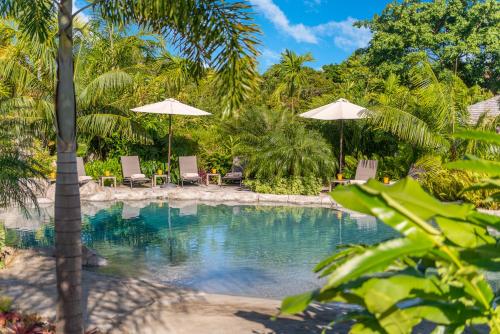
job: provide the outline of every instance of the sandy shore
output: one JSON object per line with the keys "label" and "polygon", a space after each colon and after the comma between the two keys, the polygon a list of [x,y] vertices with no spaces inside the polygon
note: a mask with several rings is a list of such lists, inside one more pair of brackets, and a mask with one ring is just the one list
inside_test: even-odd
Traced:
{"label": "sandy shore", "polygon": [[[84,303],[86,311],[85,317],[88,328],[97,327],[106,333],[180,333],[251,333],[255,334],[272,333],[292,334],[297,333],[319,333],[338,310],[320,307],[311,308],[306,314],[290,317],[280,317],[274,321],[270,318],[277,314],[280,301],[274,300],[211,294],[176,288],[147,281],[111,277],[84,270],[83,277]],[[17,308],[30,312],[36,312],[45,317],[54,318],[56,297],[55,282],[55,259],[38,251],[18,251],[9,267],[0,271],[0,293],[12,297]],[[348,329],[344,327],[337,327],[331,332],[344,333]]]}

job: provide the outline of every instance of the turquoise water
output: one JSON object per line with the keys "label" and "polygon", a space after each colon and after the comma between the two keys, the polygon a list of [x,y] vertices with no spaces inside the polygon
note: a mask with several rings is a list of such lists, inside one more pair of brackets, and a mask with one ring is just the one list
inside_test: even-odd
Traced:
{"label": "turquoise water", "polygon": [[[394,231],[370,217],[352,215],[325,208],[205,205],[185,203],[151,203],[138,202],[134,203],[116,203],[103,207],[83,206],[83,242],[108,259],[109,265],[95,270],[108,274],[150,279],[215,293],[278,298],[318,287],[321,283],[311,271],[317,262],[336,250],[340,244],[359,243],[371,244],[396,236]],[[27,219],[15,226],[8,224],[8,242],[19,247],[43,247],[52,245],[53,231],[52,207],[44,211],[44,217]]]}

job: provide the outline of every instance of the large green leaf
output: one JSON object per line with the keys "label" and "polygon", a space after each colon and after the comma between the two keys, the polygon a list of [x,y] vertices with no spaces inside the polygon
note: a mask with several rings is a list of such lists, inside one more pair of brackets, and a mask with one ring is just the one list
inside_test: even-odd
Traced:
{"label": "large green leaf", "polygon": [[500,176],[500,162],[481,159],[474,159],[472,160],[468,160],[454,161],[446,164],[445,166],[450,169],[455,169],[473,171],[473,172],[482,173],[494,176]]}
{"label": "large green leaf", "polygon": [[447,238],[457,245],[466,248],[474,248],[488,244],[495,244],[496,240],[490,235],[485,227],[459,220],[455,220],[443,217],[436,217],[436,222],[439,226]]}
{"label": "large green leaf", "polygon": [[442,203],[425,192],[416,181],[410,178],[405,179],[391,186],[387,186],[373,180],[368,181],[366,185],[355,185],[344,187],[338,190],[333,191],[331,195],[338,203],[352,210],[375,216],[384,222],[405,235],[409,236],[417,232],[424,232],[418,237],[425,238],[429,238],[433,235],[440,236],[440,231],[427,221],[436,216],[441,216],[451,218],[464,220],[473,209],[473,205],[464,205],[448,204]]}
{"label": "large green leaf", "polygon": [[489,226],[498,229],[500,228],[500,217],[495,215],[491,215],[484,213],[476,211],[472,211],[467,218],[467,219],[475,224],[478,224],[484,226]]}
{"label": "large green leaf", "polygon": [[291,314],[299,313],[305,310],[312,301],[313,301],[314,297],[318,292],[314,290],[309,292],[287,297],[282,301],[281,308],[281,312]]}
{"label": "large green leaf", "polygon": [[358,289],[353,289],[353,292],[363,297],[368,310],[375,314],[382,314],[395,306],[395,304],[401,301],[415,298],[424,292],[426,295],[431,294],[438,296],[444,294],[439,282],[434,275],[429,277],[412,275],[396,275],[388,278],[373,278],[369,280]]}
{"label": "large green leaf", "polygon": [[475,318],[481,316],[482,313],[477,309],[472,307],[467,307],[459,302],[457,301],[451,303],[444,301],[420,301],[419,303],[408,308],[403,308],[406,314],[438,324],[446,325],[463,323],[464,319]]}
{"label": "large green leaf", "polygon": [[329,276],[327,284],[323,287],[321,292],[333,287],[337,287],[342,284],[363,275],[383,270],[397,259],[410,255],[417,255],[429,250],[434,246],[433,242],[425,238],[416,239],[398,238],[380,244],[374,247],[368,249],[363,253],[355,256],[348,260],[340,266]]}
{"label": "large green leaf", "polygon": [[500,271],[500,244],[496,243],[497,244],[491,244],[485,245],[472,249],[465,249],[460,252],[460,257],[465,261],[478,267],[488,271],[493,271],[497,272]]}
{"label": "large green leaf", "polygon": [[465,139],[476,140],[490,143],[495,144],[500,146],[500,135],[494,132],[489,132],[477,130],[469,129],[459,129],[461,130],[457,130],[454,134],[454,137]]}

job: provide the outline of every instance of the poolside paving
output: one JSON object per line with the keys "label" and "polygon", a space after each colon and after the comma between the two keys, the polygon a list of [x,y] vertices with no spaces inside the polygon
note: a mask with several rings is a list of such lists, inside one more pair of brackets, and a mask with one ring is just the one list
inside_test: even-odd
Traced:
{"label": "poolside paving", "polygon": [[[196,201],[208,203],[243,204],[268,204],[312,206],[337,207],[337,205],[326,192],[316,196],[290,195],[261,194],[253,192],[237,186],[224,186],[220,187],[215,185],[205,186],[193,186],[177,187],[172,189],[143,187],[130,188],[124,186],[120,186],[116,188],[106,187],[102,187],[94,182],[90,182],[80,187],[81,200],[85,202],[130,201],[149,200],[159,199]],[[40,203],[45,204],[52,204],[54,200],[55,187],[53,184],[47,191],[45,197],[39,199]]]}
{"label": "poolside paving", "polygon": [[[277,314],[280,301],[276,300],[209,294],[169,286],[144,280],[117,278],[83,270],[83,292],[86,324],[89,329],[96,327],[106,333],[138,333],[145,334],[154,333],[158,334],[167,333],[218,333],[222,334],[243,333],[263,334],[268,333],[319,333],[334,315],[345,311],[331,307],[316,307],[299,316],[279,317],[275,320],[270,319]],[[13,297],[17,308],[36,313],[53,320],[56,300],[55,277],[55,260],[46,254],[34,251],[23,250],[18,252],[11,264],[5,269],[0,271],[0,293]],[[344,326],[336,327],[333,333],[346,333],[348,328]]]}

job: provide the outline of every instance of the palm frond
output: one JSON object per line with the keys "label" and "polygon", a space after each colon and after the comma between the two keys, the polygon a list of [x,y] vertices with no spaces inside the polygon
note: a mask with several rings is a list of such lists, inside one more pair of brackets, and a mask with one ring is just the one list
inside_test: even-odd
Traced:
{"label": "palm frond", "polygon": [[401,139],[420,147],[431,149],[444,149],[448,147],[448,143],[440,136],[431,131],[427,123],[410,113],[400,109],[388,106],[378,106],[366,111],[367,121],[374,127],[390,132]]}
{"label": "palm frond", "polygon": [[140,26],[162,34],[168,37],[176,48],[180,50],[181,54],[191,62],[191,71],[194,77],[200,77],[207,66],[213,68],[217,74],[219,90],[217,94],[224,105],[226,114],[238,109],[244,99],[248,97],[256,86],[257,71],[255,57],[259,54],[256,49],[258,28],[252,23],[252,14],[248,3],[237,1],[212,0],[192,1],[188,0],[176,1],[154,1],[110,0],[96,3],[96,9],[100,10],[103,17],[119,25],[123,26],[133,21],[139,23]]}
{"label": "palm frond", "polygon": [[125,138],[138,141],[144,143],[150,143],[150,138],[146,131],[137,123],[133,121],[130,117],[122,115],[110,113],[100,113],[94,112],[89,114],[80,116],[77,121],[77,127],[82,134],[101,137],[110,137],[116,133],[120,133]]}
{"label": "palm frond", "polygon": [[37,163],[31,157],[21,154],[19,150],[9,149],[3,149],[0,153],[0,207],[4,207],[17,206],[25,209],[30,205],[38,206],[36,193],[41,190],[41,184],[36,179],[44,178],[36,167]]}
{"label": "palm frond", "polygon": [[100,75],[91,81],[81,92],[76,98],[80,108],[87,108],[95,105],[97,101],[101,101],[103,98],[119,92],[131,86],[133,82],[132,77],[127,73],[121,70],[112,70]]}

